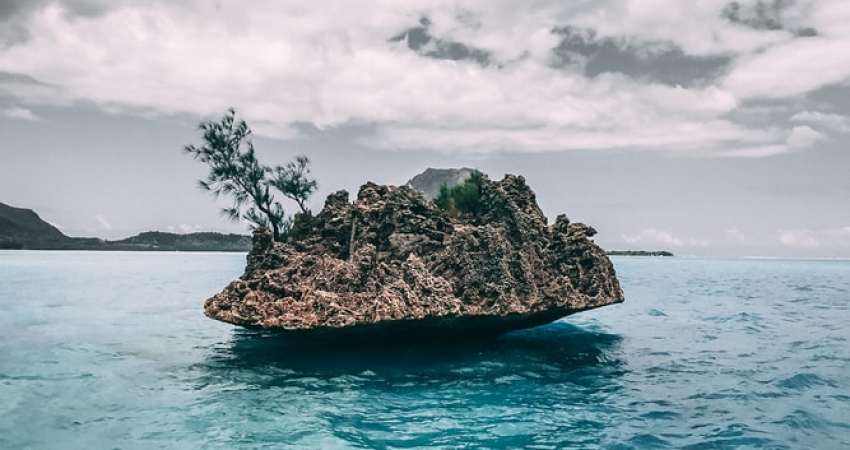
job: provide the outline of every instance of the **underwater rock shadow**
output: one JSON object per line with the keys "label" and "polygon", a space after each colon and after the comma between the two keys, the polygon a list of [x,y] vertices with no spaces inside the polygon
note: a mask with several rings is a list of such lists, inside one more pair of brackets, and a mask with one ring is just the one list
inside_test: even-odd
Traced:
{"label": "underwater rock shadow", "polygon": [[461,341],[438,341],[430,343],[410,343],[398,342],[366,345],[353,345],[320,343],[315,345],[274,333],[245,330],[236,330],[231,341],[216,348],[206,361],[205,368],[212,376],[216,373],[229,376],[239,373],[253,372],[282,377],[309,376],[324,378],[352,375],[380,373],[383,378],[405,377],[415,374],[436,376],[442,378],[478,371],[483,367],[493,376],[522,372],[558,373],[560,377],[566,374],[587,369],[605,375],[622,373],[624,364],[619,349],[622,336],[588,330],[560,321],[548,325],[514,332],[488,339]]}

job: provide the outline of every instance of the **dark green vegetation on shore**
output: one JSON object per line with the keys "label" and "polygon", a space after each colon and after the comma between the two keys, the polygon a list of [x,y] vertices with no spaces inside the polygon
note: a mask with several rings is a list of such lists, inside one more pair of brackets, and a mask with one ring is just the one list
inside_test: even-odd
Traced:
{"label": "dark green vegetation on shore", "polygon": [[609,255],[614,256],[642,256],[665,257],[672,257],[676,255],[668,251],[645,251],[629,250],[627,251],[611,251],[605,252]]}
{"label": "dark green vegetation on shore", "polygon": [[109,241],[97,238],[69,237],[53,226],[43,220],[33,210],[13,207],[0,202],[0,249],[61,250],[149,251],[227,251],[242,252],[250,250],[251,242],[249,236],[208,232],[181,234],[153,231],[145,232],[135,236],[115,241]]}

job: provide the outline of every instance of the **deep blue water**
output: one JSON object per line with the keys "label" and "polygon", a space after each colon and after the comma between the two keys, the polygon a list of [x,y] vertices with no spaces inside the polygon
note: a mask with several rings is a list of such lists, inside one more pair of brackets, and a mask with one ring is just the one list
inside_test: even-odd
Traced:
{"label": "deep blue water", "polygon": [[0,449],[288,449],[334,448],[549,449],[850,449],[850,261],[728,260],[614,258],[628,300],[624,304],[579,314],[545,327],[517,333],[486,343],[409,348],[315,350],[295,347],[277,338],[245,331],[204,318],[201,303],[242,272],[243,254],[38,252],[0,251]]}

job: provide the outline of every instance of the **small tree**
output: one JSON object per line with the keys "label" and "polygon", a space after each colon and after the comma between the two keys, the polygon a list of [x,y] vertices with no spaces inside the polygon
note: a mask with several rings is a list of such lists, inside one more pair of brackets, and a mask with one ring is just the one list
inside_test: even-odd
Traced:
{"label": "small tree", "polygon": [[445,184],[441,185],[439,194],[434,203],[441,209],[448,212],[451,217],[458,217],[463,214],[474,215],[478,213],[480,203],[480,199],[482,178],[482,173],[474,170],[464,182],[450,188]]}
{"label": "small tree", "polygon": [[279,241],[284,240],[292,225],[291,217],[287,216],[282,206],[269,191],[271,187],[278,189],[283,195],[296,201],[303,212],[307,213],[306,202],[317,187],[316,181],[309,178],[309,159],[305,156],[300,156],[285,166],[273,169],[260,163],[257,159],[251,137],[252,133],[246,122],[235,118],[235,110],[231,108],[219,122],[203,121],[199,127],[203,132],[203,146],[186,145],[184,151],[210,167],[210,172],[206,179],[197,181],[199,188],[212,193],[216,198],[222,195],[232,196],[233,203],[231,207],[222,209],[222,213],[232,221],[247,220],[253,228],[266,227],[272,231],[275,239]]}

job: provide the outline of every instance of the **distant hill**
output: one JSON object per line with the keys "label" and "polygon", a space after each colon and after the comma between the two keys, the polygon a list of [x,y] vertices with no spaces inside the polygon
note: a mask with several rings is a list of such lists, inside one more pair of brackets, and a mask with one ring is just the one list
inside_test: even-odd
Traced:
{"label": "distant hill", "polygon": [[43,246],[61,246],[67,243],[71,239],[56,228],[43,220],[33,210],[13,207],[0,202],[0,248],[39,248]]}
{"label": "distant hill", "polygon": [[476,171],[474,169],[464,168],[441,169],[429,168],[423,172],[415,176],[407,182],[407,185],[423,193],[427,199],[433,200],[439,196],[441,186],[446,184],[449,188],[462,183]]}
{"label": "distant hill", "polygon": [[248,251],[251,247],[251,237],[246,235],[228,234],[209,232],[201,232],[186,234],[180,234],[152,231],[148,231],[132,237],[117,241],[111,241],[106,244],[109,250],[152,250],[197,251]]}
{"label": "distant hill", "polygon": [[69,237],[42,219],[33,210],[13,207],[0,202],[0,249],[80,250],[122,250],[145,251],[235,251],[239,252],[251,250],[251,237],[243,235],[205,232],[180,234],[152,231],[117,241],[108,241],[96,238],[87,238]]}

